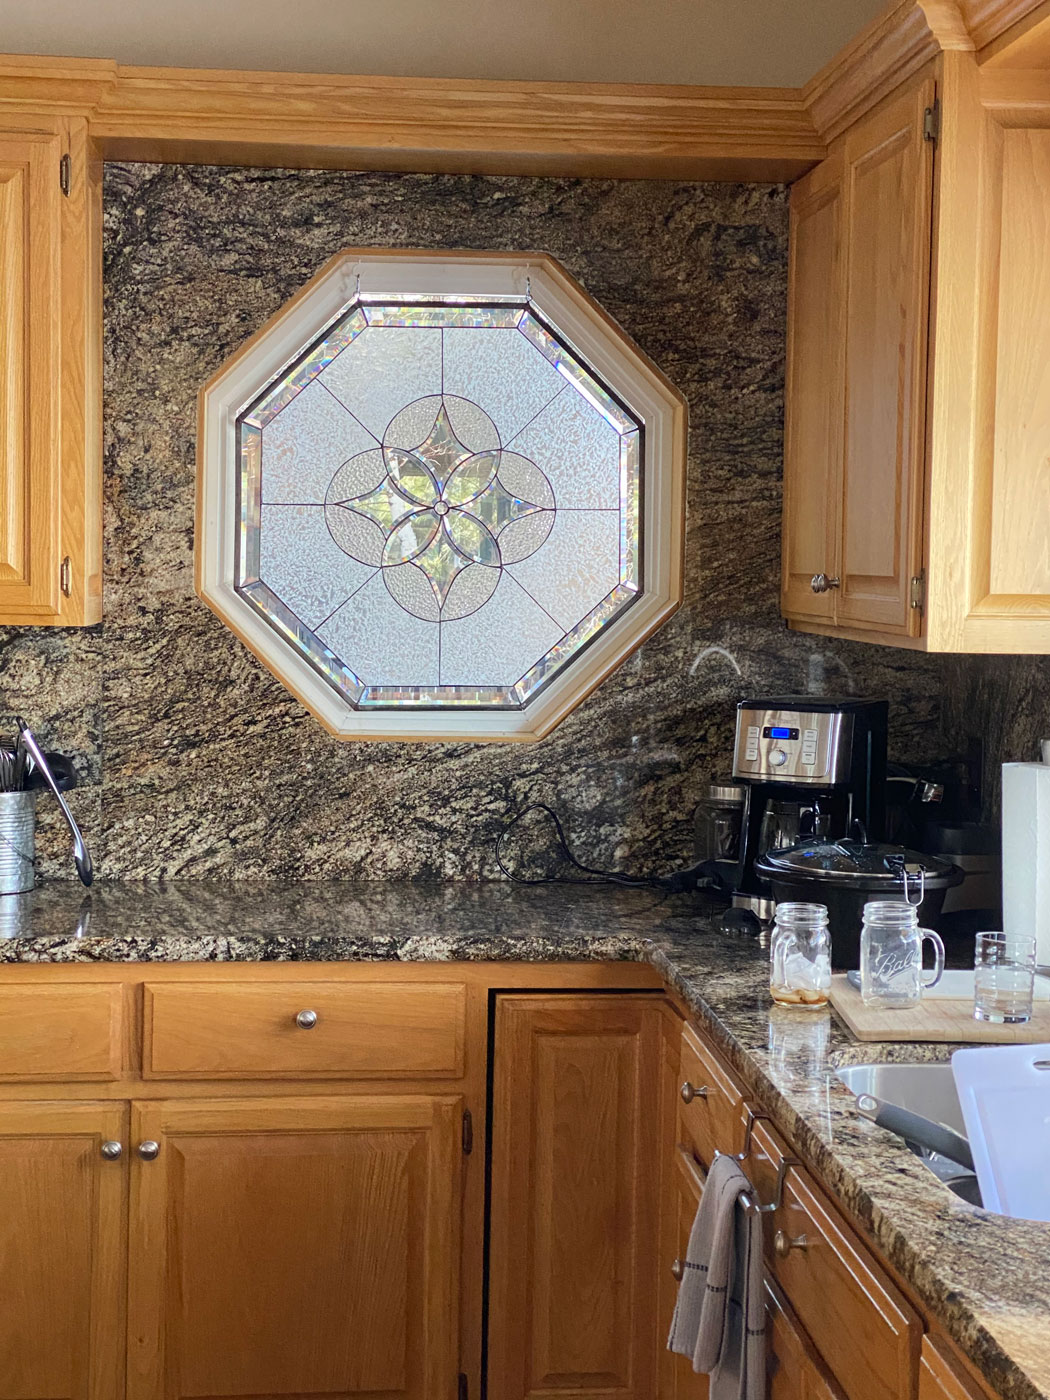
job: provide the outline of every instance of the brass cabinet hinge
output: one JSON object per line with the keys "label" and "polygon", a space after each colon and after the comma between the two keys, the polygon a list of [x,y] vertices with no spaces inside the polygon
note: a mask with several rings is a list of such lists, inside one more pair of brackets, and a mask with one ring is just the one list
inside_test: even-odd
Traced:
{"label": "brass cabinet hinge", "polygon": [[925,570],[912,577],[910,583],[910,605],[912,609],[922,610],[925,604],[926,582]]}
{"label": "brass cabinet hinge", "polygon": [[465,1155],[470,1155],[473,1149],[473,1134],[472,1115],[469,1109],[464,1110],[462,1122],[462,1150]]}
{"label": "brass cabinet hinge", "polygon": [[468,1377],[463,1373],[458,1374],[458,1400],[468,1400]]}
{"label": "brass cabinet hinge", "polygon": [[72,575],[71,560],[70,556],[66,556],[61,560],[60,571],[60,587],[62,594],[66,597],[71,596],[72,590]]}
{"label": "brass cabinet hinge", "polygon": [[71,157],[69,153],[64,153],[60,159],[59,166],[59,178],[61,190],[64,196],[69,196],[71,187]]}
{"label": "brass cabinet hinge", "polygon": [[940,137],[941,105],[939,99],[935,99],[932,105],[925,108],[923,119],[923,136],[925,141],[936,143]]}

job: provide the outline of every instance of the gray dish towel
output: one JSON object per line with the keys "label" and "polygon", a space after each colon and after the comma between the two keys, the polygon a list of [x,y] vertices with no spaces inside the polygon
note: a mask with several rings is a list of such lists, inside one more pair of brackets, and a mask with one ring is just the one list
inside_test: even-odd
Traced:
{"label": "gray dish towel", "polygon": [[694,1371],[710,1374],[709,1400],[766,1400],[765,1299],[761,1218],[741,1204],[740,1197],[753,1190],[747,1178],[731,1156],[715,1156],[692,1228],[668,1343],[669,1349],[691,1359]]}

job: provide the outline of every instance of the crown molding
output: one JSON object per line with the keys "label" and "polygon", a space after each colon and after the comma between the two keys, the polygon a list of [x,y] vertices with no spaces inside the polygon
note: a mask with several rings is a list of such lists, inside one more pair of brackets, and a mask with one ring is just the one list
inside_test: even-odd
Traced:
{"label": "crown molding", "polygon": [[[826,142],[831,141],[896,87],[940,53],[943,46],[931,28],[931,18],[917,0],[896,0],[801,89],[803,104],[811,116],[818,135]],[[960,22],[954,0],[925,0],[943,37],[958,40]]]}
{"label": "crown molding", "polygon": [[796,89],[504,82],[127,67],[109,61],[0,56],[0,121],[4,112],[84,115],[103,155],[109,158],[338,168],[775,181],[794,179],[822,158],[825,149]]}

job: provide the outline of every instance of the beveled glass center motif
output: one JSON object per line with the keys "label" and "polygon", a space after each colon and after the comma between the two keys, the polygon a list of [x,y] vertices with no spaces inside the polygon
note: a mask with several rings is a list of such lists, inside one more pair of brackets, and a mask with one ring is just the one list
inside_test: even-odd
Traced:
{"label": "beveled glass center motif", "polygon": [[521,708],[631,605],[641,590],[641,429],[638,421],[525,298],[509,297],[489,303],[438,297],[424,301],[352,302],[292,359],[237,419],[239,460],[236,590],[352,707]]}
{"label": "beveled glass center motif", "polygon": [[[458,396],[424,396],[401,410],[386,427],[380,449],[367,451],[351,459],[334,474],[326,496],[326,522],[333,539],[347,555],[363,564],[381,567],[384,585],[395,602],[409,614],[434,622],[465,617],[481,608],[495,592],[503,565],[526,560],[542,546],[554,524],[556,503],[550,482],[536,464],[520,454],[502,449],[495,424],[477,404]],[[369,490],[359,489],[381,469],[383,477]],[[430,420],[423,439],[416,437]]]}

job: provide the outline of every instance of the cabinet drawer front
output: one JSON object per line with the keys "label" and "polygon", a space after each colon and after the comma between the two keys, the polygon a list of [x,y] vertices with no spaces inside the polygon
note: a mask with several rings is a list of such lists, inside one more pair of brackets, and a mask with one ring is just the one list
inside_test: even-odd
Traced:
{"label": "cabinet drawer front", "polygon": [[374,983],[286,982],[267,984],[146,984],[144,1071],[146,1077],[252,1078],[265,1076],[383,1078],[457,1078],[463,1073],[466,989],[460,984],[438,983],[402,986]]}
{"label": "cabinet drawer front", "polygon": [[686,1027],[682,1035],[679,1082],[681,1097],[678,1114],[680,1135],[696,1152],[705,1166],[710,1166],[716,1150],[734,1151],[741,1132],[740,1113],[744,1095],[741,1087],[690,1027]]}
{"label": "cabinet drawer front", "polygon": [[122,987],[118,984],[95,984],[38,987],[14,986],[0,987],[0,1081],[65,1080],[113,1080],[119,1077],[122,1065],[121,1044]]}
{"label": "cabinet drawer front", "polygon": [[[920,1319],[802,1168],[791,1165],[785,1173],[781,1206],[766,1219],[772,1271],[795,1314],[850,1400],[902,1400],[913,1395],[922,1329]],[[765,1202],[776,1198],[769,1163],[778,1164],[784,1147],[764,1123],[755,1127],[752,1160],[744,1166],[758,1185],[758,1197]]]}

